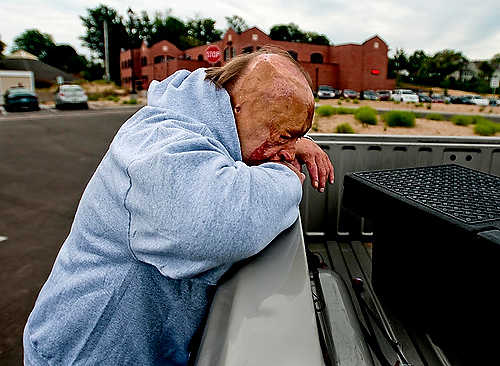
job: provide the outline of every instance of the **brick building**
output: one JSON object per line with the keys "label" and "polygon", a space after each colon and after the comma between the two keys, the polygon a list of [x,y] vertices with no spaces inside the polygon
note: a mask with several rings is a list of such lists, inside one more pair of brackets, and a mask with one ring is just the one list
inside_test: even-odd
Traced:
{"label": "brick building", "polygon": [[[299,61],[312,78],[314,90],[320,85],[329,85],[339,89],[353,89],[357,91],[384,89],[393,89],[396,81],[387,78],[388,46],[380,37],[374,36],[361,44],[327,45],[318,45],[302,43],[271,40],[269,36],[257,28],[253,27],[239,34],[230,28],[221,40],[211,44],[218,46],[223,54],[223,59],[216,64],[221,65],[237,55],[257,50],[265,45],[275,45],[287,50],[295,59]],[[152,80],[162,80],[178,70],[185,69],[192,71],[200,67],[208,67],[212,65],[206,60],[205,51],[209,45],[199,46],[182,51],[168,41],[161,41],[149,47],[144,43],[141,48],[122,51],[120,57],[122,86],[131,89],[133,78],[138,89],[146,89]]]}

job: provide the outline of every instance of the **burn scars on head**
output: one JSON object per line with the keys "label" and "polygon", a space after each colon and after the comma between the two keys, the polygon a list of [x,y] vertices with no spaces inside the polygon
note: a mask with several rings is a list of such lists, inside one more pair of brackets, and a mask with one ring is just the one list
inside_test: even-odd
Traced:
{"label": "burn scars on head", "polygon": [[232,96],[234,106],[238,108],[239,112],[236,116],[243,156],[247,163],[255,164],[269,159],[279,151],[279,147],[287,144],[281,136],[287,136],[291,141],[303,135],[310,127],[314,110],[314,98],[305,78],[295,65],[281,55],[259,55],[248,67],[246,71],[234,85]]}

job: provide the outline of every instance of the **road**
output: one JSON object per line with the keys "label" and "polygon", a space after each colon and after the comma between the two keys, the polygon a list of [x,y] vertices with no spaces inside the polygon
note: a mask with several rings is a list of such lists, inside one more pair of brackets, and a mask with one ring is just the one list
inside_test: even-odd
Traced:
{"label": "road", "polygon": [[[107,149],[113,137],[122,124],[137,108],[124,108],[95,111],[58,111],[54,113],[11,113],[0,117],[0,365],[22,365],[22,334],[24,325],[40,289],[49,274],[56,256],[69,231],[81,194]],[[8,237],[3,242],[1,237]]]}

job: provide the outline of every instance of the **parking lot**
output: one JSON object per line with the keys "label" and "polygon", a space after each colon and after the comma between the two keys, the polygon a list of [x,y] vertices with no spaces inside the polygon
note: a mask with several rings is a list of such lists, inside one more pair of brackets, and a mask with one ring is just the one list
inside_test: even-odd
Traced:
{"label": "parking lot", "polygon": [[0,116],[0,237],[8,238],[0,242],[0,324],[0,365],[22,365],[22,333],[24,325],[38,293],[49,273],[58,250],[68,234],[79,199],[86,185],[116,132],[122,124],[138,107],[100,110],[78,111],[57,111],[43,110],[38,112],[12,113]]}

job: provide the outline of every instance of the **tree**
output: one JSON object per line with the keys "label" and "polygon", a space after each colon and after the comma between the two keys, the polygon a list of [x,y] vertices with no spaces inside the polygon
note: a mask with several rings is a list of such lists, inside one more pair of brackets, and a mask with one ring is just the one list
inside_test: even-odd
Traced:
{"label": "tree", "polygon": [[275,25],[271,28],[269,36],[273,40],[293,42],[305,42],[306,37],[304,33],[299,28],[296,24],[292,23],[287,24],[289,25],[283,24]]}
{"label": "tree", "polygon": [[146,11],[142,11],[138,17],[130,7],[127,12],[128,16],[128,19],[125,24],[125,28],[128,36],[128,46],[131,48],[139,48],[144,40],[147,40],[151,37],[153,25]]}
{"label": "tree", "polygon": [[215,20],[208,18],[195,18],[188,21],[186,25],[187,35],[191,37],[195,40],[197,40],[197,45],[201,45],[210,43],[215,42],[220,40],[223,32],[215,28]]}
{"label": "tree", "polygon": [[479,64],[478,68],[480,72],[480,76],[482,79],[489,80],[493,73],[496,69],[487,61],[483,61]]}
{"label": "tree", "polygon": [[404,50],[402,49],[396,49],[395,55],[393,57],[389,57],[388,64],[388,75],[390,78],[394,78],[398,76],[402,70],[407,70],[408,64],[408,59]]}
{"label": "tree", "polygon": [[438,52],[434,55],[430,61],[430,71],[429,75],[433,81],[436,85],[444,81],[448,76],[456,71],[462,72],[464,68],[468,61],[461,53],[453,50],[444,50]]}
{"label": "tree", "polygon": [[182,50],[198,45],[198,41],[187,35],[187,31],[186,26],[183,21],[175,17],[171,16],[169,11],[164,15],[158,11],[154,17],[152,23],[151,31],[146,40],[150,46],[162,40],[166,40],[172,43],[177,47]]}
{"label": "tree", "polygon": [[108,25],[109,55],[110,72],[112,80],[119,84],[120,82],[120,61],[119,63],[120,52],[122,48],[128,49],[130,46],[126,29],[123,24],[123,20],[116,10],[104,5],[100,5],[95,8],[87,8],[87,16],[79,16],[85,28],[85,35],[80,38],[85,46],[97,54],[100,59],[104,60],[105,51],[104,48],[104,22],[106,21]]}
{"label": "tree", "polygon": [[50,48],[54,47],[55,45],[51,35],[43,33],[36,29],[31,29],[23,31],[23,33],[14,39],[13,51],[22,50],[26,51],[32,54],[37,57],[42,61],[44,61]]}
{"label": "tree", "polygon": [[228,17],[226,16],[225,18],[227,22],[228,28],[231,28],[239,34],[247,30],[249,27],[242,17],[241,17],[237,15],[232,15],[234,16]]}
{"label": "tree", "polygon": [[5,43],[2,42],[0,38],[0,59],[4,57],[3,52],[4,51],[6,46]]}
{"label": "tree", "polygon": [[87,61],[85,57],[78,54],[74,49],[74,48],[68,45],[54,45],[53,47],[49,48],[45,57],[43,61],[50,65],[51,65],[69,73],[78,73],[84,70],[87,65]]}
{"label": "tree", "polygon": [[270,38],[274,40],[305,43],[324,45],[329,45],[330,43],[329,39],[325,35],[319,34],[315,32],[305,32],[300,29],[297,25],[293,23],[283,24],[276,25],[272,27],[269,34]]}

